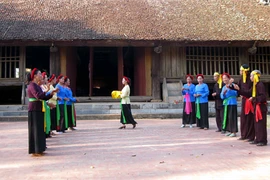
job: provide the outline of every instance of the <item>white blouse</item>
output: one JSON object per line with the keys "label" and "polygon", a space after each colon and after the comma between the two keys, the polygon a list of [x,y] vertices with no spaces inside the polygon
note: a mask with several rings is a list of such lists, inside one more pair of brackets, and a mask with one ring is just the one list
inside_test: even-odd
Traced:
{"label": "white blouse", "polygon": [[121,99],[122,97],[121,103],[124,104],[130,104],[130,98],[129,97],[130,93],[130,89],[129,85],[125,85],[121,92]]}

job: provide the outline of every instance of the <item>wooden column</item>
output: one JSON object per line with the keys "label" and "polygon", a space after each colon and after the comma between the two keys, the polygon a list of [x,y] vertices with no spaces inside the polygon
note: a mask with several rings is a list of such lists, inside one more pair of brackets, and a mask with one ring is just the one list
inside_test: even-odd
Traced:
{"label": "wooden column", "polygon": [[76,91],[77,69],[77,51],[76,47],[67,47],[66,50],[66,75],[70,80],[70,88],[72,89],[73,95],[74,96],[76,96]]}
{"label": "wooden column", "polygon": [[155,101],[156,100],[161,100],[161,95],[160,78],[161,78],[160,75],[160,54],[157,53],[152,50],[152,95]]}
{"label": "wooden column", "polygon": [[140,47],[136,48],[134,48],[134,58],[135,56],[134,63],[134,95],[139,96],[145,96],[146,94],[146,87],[145,70],[145,49]]}
{"label": "wooden column", "polygon": [[123,55],[123,49],[122,47],[118,47],[118,89],[121,90],[123,86],[122,83],[122,78],[124,75],[124,71],[123,73],[124,68]]}
{"label": "wooden column", "polygon": [[94,48],[92,47],[88,47],[90,48],[89,61],[88,67],[89,75],[89,96],[92,96],[93,86],[93,68],[94,52]]}
{"label": "wooden column", "polygon": [[56,76],[60,75],[61,71],[60,70],[60,56],[59,49],[56,47],[52,47],[54,48],[50,48],[50,74],[55,74]]}

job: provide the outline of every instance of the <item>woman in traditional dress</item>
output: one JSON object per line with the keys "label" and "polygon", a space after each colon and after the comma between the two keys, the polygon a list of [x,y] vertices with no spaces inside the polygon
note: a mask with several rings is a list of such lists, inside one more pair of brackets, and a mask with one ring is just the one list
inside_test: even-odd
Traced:
{"label": "woman in traditional dress", "polygon": [[[52,98],[48,100],[48,103],[52,104],[54,107],[51,106],[50,110],[51,118],[51,130],[54,131],[56,130],[57,124],[57,120],[61,119],[60,118],[60,112],[58,113],[59,115],[57,116],[57,101],[59,98],[57,97],[57,93],[55,93]],[[53,74],[49,77],[48,81],[50,84],[50,88],[49,90],[50,92],[56,89],[54,86],[55,86],[56,82],[56,78],[55,74]],[[54,135],[53,131],[51,134]],[[58,117],[59,119],[56,118]]]}
{"label": "woman in traditional dress", "polygon": [[225,134],[225,132],[226,131],[222,130],[223,118],[224,113],[223,110],[223,101],[220,96],[221,91],[224,84],[222,81],[222,74],[215,72],[213,76],[214,76],[214,80],[216,83],[214,85],[213,91],[212,95],[215,101],[216,120],[217,129],[216,132],[222,132],[220,133]]}
{"label": "woman in traditional dress", "polygon": [[41,73],[38,69],[34,68],[31,72],[32,73],[27,75],[27,82],[28,80],[29,84],[27,87],[27,91],[29,99],[28,112],[28,127],[29,149],[29,154],[33,154],[34,156],[38,156],[42,155],[46,148],[46,142],[44,130],[44,114],[42,110],[42,101],[40,100],[46,100],[50,99],[55,92],[57,92],[57,90],[52,91],[49,95],[46,95],[46,93],[42,91],[42,90],[39,84],[42,79]]}
{"label": "woman in traditional dress", "polygon": [[[250,101],[252,101],[254,110],[254,121],[255,133],[255,137],[254,141],[251,141],[250,144],[254,144],[258,146],[263,146],[267,145],[268,141],[267,140],[267,101],[266,92],[264,84],[260,81],[261,72],[258,70],[253,70],[250,75],[250,79],[253,83],[252,89],[251,91],[252,97],[249,98]],[[240,89],[238,85],[237,87],[235,84],[234,88],[238,90],[239,90],[240,94],[246,96],[250,94],[250,91],[249,91],[245,89]]]}
{"label": "woman in traditional dress", "polygon": [[227,73],[223,73],[222,78],[225,85],[223,87],[220,95],[223,100],[224,110],[223,122],[223,126],[222,129],[229,132],[225,136],[236,137],[236,133],[238,132],[237,113],[237,91],[230,88],[230,87],[232,84],[230,80],[231,78],[229,74]]}
{"label": "woman in traditional dress", "polygon": [[208,100],[209,90],[208,85],[203,82],[204,78],[203,74],[199,74],[195,77],[197,77],[198,84],[196,85],[195,90],[194,96],[196,99],[196,111],[197,125],[200,129],[204,129],[205,130],[209,129],[208,109]]}
{"label": "woman in traditional dress", "polygon": [[57,94],[57,97],[59,97],[58,104],[59,104],[60,116],[60,122],[58,124],[60,125],[57,128],[57,132],[60,133],[65,133],[66,128],[67,130],[66,125],[67,117],[65,117],[67,112],[66,111],[66,101],[70,100],[67,97],[67,92],[64,83],[64,77],[63,75],[59,75],[57,79],[58,79],[58,84],[56,86],[57,90],[58,88],[59,90]]}
{"label": "woman in traditional dress", "polygon": [[131,82],[129,78],[124,76],[122,80],[122,85],[123,83],[124,87],[121,92],[121,120],[122,126],[118,129],[124,129],[126,128],[126,124],[132,124],[133,126],[133,128],[135,128],[137,123],[134,119],[131,112],[130,100],[129,95],[130,97],[130,87],[129,85]]}
{"label": "woman in traditional dress", "polygon": [[183,112],[182,125],[181,127],[184,128],[186,124],[189,124],[190,128],[194,127],[191,125],[196,123],[196,118],[195,103],[195,99],[194,94],[195,90],[195,86],[192,82],[194,77],[188,74],[189,75],[186,75],[186,82],[188,83],[184,84],[184,85],[182,89],[182,94],[184,98]]}
{"label": "woman in traditional dress", "polygon": [[69,130],[77,130],[73,127],[76,127],[76,121],[74,105],[75,102],[78,102],[78,99],[74,98],[73,95],[71,88],[69,87],[70,85],[70,80],[66,75],[64,80],[67,93],[67,98],[70,100],[66,102],[67,108],[67,115],[68,121],[67,126]]}
{"label": "woman in traditional dress", "polygon": [[[44,123],[45,127],[45,131],[46,137],[47,138],[51,137],[51,123],[50,106],[52,104],[47,103],[49,102],[43,101],[45,110],[44,114],[44,118],[45,122]],[[48,93],[49,89],[50,90],[48,82],[48,78],[46,72],[43,72],[42,75],[42,80],[40,86],[43,92]]]}
{"label": "woman in traditional dress", "polygon": [[[248,100],[251,96],[251,92],[250,94],[246,94],[246,96],[241,95],[242,99],[241,107],[240,124],[241,137],[237,140],[243,140],[250,141],[248,142],[254,141],[255,136],[254,121],[254,113],[252,107],[252,102]],[[242,76],[238,83],[239,88],[242,89],[250,90],[252,87],[252,83],[250,79],[249,66],[245,64],[243,64],[240,69],[240,75]]]}

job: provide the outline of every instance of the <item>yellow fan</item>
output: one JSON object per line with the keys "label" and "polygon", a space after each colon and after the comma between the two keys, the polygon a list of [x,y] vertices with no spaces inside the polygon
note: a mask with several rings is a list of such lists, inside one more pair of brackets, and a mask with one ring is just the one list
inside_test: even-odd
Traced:
{"label": "yellow fan", "polygon": [[121,91],[117,91],[115,90],[111,92],[111,95],[113,99],[120,99],[121,97]]}

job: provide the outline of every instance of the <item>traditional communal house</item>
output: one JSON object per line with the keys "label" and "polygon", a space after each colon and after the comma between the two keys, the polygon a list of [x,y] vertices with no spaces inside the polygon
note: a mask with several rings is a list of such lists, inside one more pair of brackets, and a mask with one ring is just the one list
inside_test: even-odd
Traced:
{"label": "traditional communal house", "polygon": [[[210,0],[206,1],[192,0],[83,0],[32,0],[20,1],[0,0],[0,97],[3,104],[20,100],[24,103],[23,83],[26,72],[35,67],[49,73],[62,74],[70,77],[73,91],[76,96],[98,97],[105,96],[109,97],[112,90],[121,89],[121,79],[123,75],[128,76],[132,79],[132,95],[151,99],[168,101],[170,83],[178,83],[188,74],[194,75],[201,73],[205,75],[205,81],[211,85],[213,81],[212,76],[215,71],[228,72],[237,80],[239,79],[239,68],[241,64],[246,63],[250,65],[251,69],[259,69],[263,72],[262,81],[266,84],[269,92],[270,72],[270,7],[265,0]],[[180,92],[179,86],[173,86],[172,91]]]}

